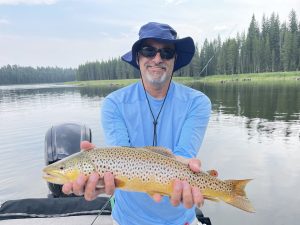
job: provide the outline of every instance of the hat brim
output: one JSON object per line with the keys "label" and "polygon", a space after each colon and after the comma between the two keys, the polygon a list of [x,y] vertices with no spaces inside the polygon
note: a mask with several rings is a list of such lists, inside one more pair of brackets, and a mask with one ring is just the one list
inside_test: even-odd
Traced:
{"label": "hat brim", "polygon": [[[193,39],[190,37],[188,37],[180,39],[170,40],[158,38],[152,37],[154,38],[148,37],[147,39],[151,39],[155,40],[159,42],[170,43],[175,45],[176,52],[177,56],[175,62],[173,72],[189,64],[193,57],[195,52],[195,45]],[[124,61],[130,64],[139,70],[139,66],[136,59],[137,53],[142,43],[146,39],[141,39],[140,39],[133,44],[132,49],[131,51],[125,54],[121,57],[123,61]]]}

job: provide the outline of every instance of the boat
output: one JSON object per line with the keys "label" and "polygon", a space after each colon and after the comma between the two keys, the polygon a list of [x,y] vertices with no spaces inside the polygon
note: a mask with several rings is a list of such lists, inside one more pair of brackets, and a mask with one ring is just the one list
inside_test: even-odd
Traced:
{"label": "boat", "polygon": [[[29,198],[25,199],[9,200],[3,203],[0,208],[0,217],[1,225],[15,225],[19,224],[26,225],[33,225],[37,224],[50,225],[56,224],[73,225],[83,225],[92,224],[111,225],[112,221],[111,216],[112,206],[110,197],[105,195],[101,195],[92,201],[86,201],[83,197],[72,195],[65,195],[62,191],[62,185],[53,184],[48,182],[49,194],[43,198]],[[92,133],[90,128],[85,125],[74,123],[62,123],[49,128],[45,136],[45,147],[44,151],[45,159],[45,164],[48,165],[53,163],[75,153],[80,149],[80,142],[86,140],[92,142]],[[196,214],[199,224],[211,225],[211,222],[209,218],[204,216],[200,209],[196,207]]]}

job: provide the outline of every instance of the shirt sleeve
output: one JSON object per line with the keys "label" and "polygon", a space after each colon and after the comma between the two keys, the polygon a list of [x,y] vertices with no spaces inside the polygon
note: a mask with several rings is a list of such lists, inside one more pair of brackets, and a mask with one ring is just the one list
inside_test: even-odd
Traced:
{"label": "shirt sleeve", "polygon": [[114,100],[107,96],[104,100],[102,107],[101,114],[101,122],[104,132],[106,143],[107,145],[112,146],[130,146],[130,141],[127,128],[124,120],[122,116],[118,107],[118,105]]}
{"label": "shirt sleeve", "polygon": [[179,140],[177,144],[174,149],[174,155],[180,155],[187,158],[192,158],[196,157],[204,138],[205,132],[207,128],[209,119],[211,112],[211,103],[209,99],[205,94],[196,98],[191,106],[183,125]]}

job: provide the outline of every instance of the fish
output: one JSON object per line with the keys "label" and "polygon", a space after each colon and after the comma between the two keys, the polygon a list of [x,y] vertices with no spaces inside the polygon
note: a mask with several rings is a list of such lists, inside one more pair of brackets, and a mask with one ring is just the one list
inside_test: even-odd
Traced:
{"label": "fish", "polygon": [[234,180],[223,180],[219,179],[216,170],[211,170],[207,172],[193,172],[186,163],[180,161],[167,149],[163,147],[120,147],[104,147],[78,152],[63,159],[47,166],[43,170],[44,174],[43,178],[51,183],[58,184],[63,184],[76,180],[81,173],[87,176],[96,171],[101,177],[106,172],[110,172],[114,175],[116,188],[126,191],[143,192],[147,193],[151,196],[156,193],[166,196],[170,196],[173,191],[173,184],[175,179],[186,180],[191,186],[199,188],[205,199],[216,201],[222,201],[247,212],[256,212],[250,201],[246,196],[245,187],[252,179]]}

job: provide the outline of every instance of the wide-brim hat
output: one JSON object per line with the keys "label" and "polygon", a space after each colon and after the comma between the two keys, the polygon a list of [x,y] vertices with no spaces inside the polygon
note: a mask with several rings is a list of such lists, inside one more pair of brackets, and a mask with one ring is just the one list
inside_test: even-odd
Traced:
{"label": "wide-brim hat", "polygon": [[131,51],[122,56],[122,60],[130,64],[139,70],[139,66],[137,63],[136,56],[137,58],[137,53],[141,47],[143,41],[147,39],[151,39],[155,40],[159,42],[168,43],[174,44],[177,56],[175,62],[173,72],[189,64],[193,57],[195,52],[195,45],[193,40],[191,37],[187,37],[179,39],[177,39],[177,32],[173,28],[168,25],[154,22],[151,22],[144,25],[140,28],[139,35],[139,40],[134,43],[132,47]]}

